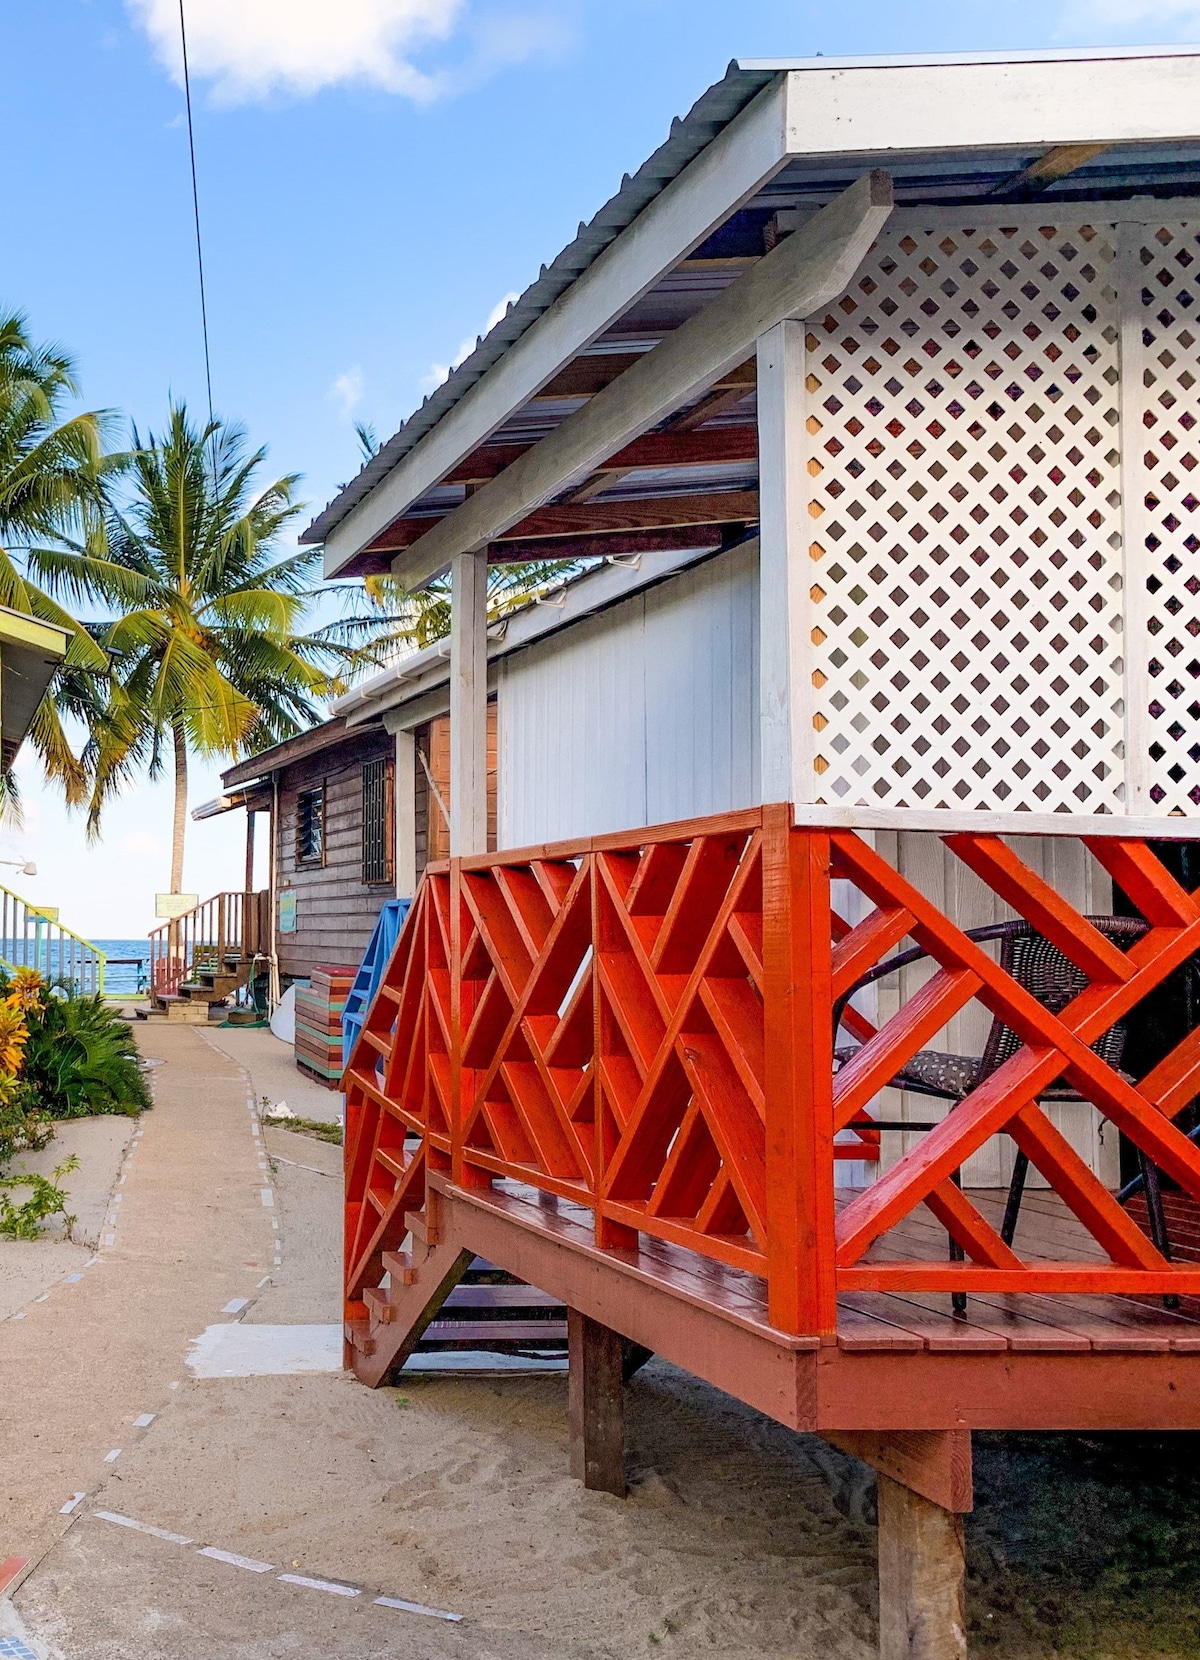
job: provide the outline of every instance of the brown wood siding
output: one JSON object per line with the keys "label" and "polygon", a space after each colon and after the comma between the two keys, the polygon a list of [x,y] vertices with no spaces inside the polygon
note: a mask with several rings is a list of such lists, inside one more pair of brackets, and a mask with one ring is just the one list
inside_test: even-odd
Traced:
{"label": "brown wood siding", "polygon": [[[446,859],[449,855],[449,827],[441,810],[429,787],[425,769],[417,759],[417,871],[419,876],[426,862]],[[448,716],[441,716],[415,730],[416,747],[425,757],[438,792],[448,809],[450,805],[450,724]],[[497,760],[498,748],[497,701],[493,697],[488,704],[487,751],[488,827],[488,851],[495,851],[497,846],[498,812]]]}
{"label": "brown wood siding", "polygon": [[[362,770],[364,763],[394,757],[394,739],[384,731],[370,728],[349,733],[344,741],[282,769],[280,776],[280,815],[276,831],[277,869],[280,892],[296,893],[296,932],[278,935],[277,951],[281,976],[306,978],[315,964],[355,966],[360,961],[384,900],[394,897],[394,885],[365,885],[362,879]],[[324,862],[319,866],[298,866],[295,855],[297,802],[302,790],[320,786],[325,789]]]}

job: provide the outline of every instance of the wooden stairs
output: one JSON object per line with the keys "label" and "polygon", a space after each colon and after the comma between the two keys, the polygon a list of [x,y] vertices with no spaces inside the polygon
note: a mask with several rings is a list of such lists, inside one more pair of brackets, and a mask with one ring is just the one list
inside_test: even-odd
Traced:
{"label": "wooden stairs", "polygon": [[382,1256],[389,1284],[367,1288],[363,1300],[366,1316],[347,1322],[344,1361],[371,1388],[392,1380],[413,1353],[484,1351],[528,1358],[565,1359],[568,1336],[566,1308],[558,1298],[529,1285],[441,1233],[426,1211],[407,1213],[408,1247]]}
{"label": "wooden stairs", "polygon": [[151,1014],[174,1021],[204,1024],[212,1008],[220,1006],[251,980],[256,958],[269,940],[269,897],[266,891],[241,893],[231,892],[216,895],[151,932]]}

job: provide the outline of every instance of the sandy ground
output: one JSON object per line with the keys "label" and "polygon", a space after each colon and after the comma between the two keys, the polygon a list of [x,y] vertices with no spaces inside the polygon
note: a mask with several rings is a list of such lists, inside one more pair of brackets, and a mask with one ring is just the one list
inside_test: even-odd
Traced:
{"label": "sandy ground", "polygon": [[[30,1568],[0,1600],[0,1634],[20,1637],[39,1660],[634,1660],[653,1654],[744,1660],[867,1660],[875,1651],[875,1536],[861,1467],[655,1360],[629,1385],[629,1500],[587,1492],[568,1476],[565,1376],[405,1377],[401,1388],[369,1392],[333,1367],[291,1375],[194,1376],[186,1359],[200,1333],[273,1340],[271,1327],[299,1347],[337,1318],[340,1150],[282,1130],[257,1131],[248,1103],[272,1094],[279,1057],[254,1033],[140,1027],[139,1043],[165,1063],[154,1072],[156,1109],[139,1123],[122,1167],[115,1227],[104,1226],[97,1261],[0,1321],[0,1558],[29,1557]],[[1197,1653],[1194,1587],[1200,1574],[1200,1437],[1130,1450],[1131,1475],[1095,1437],[979,1437],[979,1510],[968,1522],[972,1650],[1004,1660],[1046,1660],[1066,1654],[1132,1660]],[[1131,1603],[1128,1586],[1137,1574],[1159,1590]],[[1033,1569],[1012,1565],[1022,1547]]]}
{"label": "sandy ground", "polygon": [[0,1240],[0,1321],[9,1317],[35,1298],[72,1275],[83,1271],[99,1242],[105,1218],[137,1120],[123,1117],[105,1117],[60,1123],[54,1140],[43,1150],[18,1155],[5,1173],[13,1175],[28,1171],[47,1176],[70,1155],[78,1156],[80,1168],[61,1179],[70,1196],[69,1211],[76,1216],[68,1238],[61,1219],[49,1219],[43,1238],[33,1242]]}
{"label": "sandy ground", "polygon": [[274,1036],[269,1029],[214,1026],[203,1029],[209,1042],[243,1068],[250,1076],[257,1104],[284,1102],[296,1116],[335,1122],[340,1117],[341,1095],[337,1090],[328,1090],[306,1075],[296,1066],[292,1049]]}
{"label": "sandy ground", "polygon": [[[745,1660],[803,1655],[862,1660],[873,1650],[873,1534],[838,1514],[810,1444],[658,1362],[631,1385],[631,1500],[588,1493],[568,1476],[565,1377],[412,1378],[399,1390],[366,1391],[340,1372],[198,1380],[185,1367],[190,1338],[223,1321],[303,1326],[337,1320],[340,1150],[279,1129],[256,1141],[246,1100],[277,1093],[278,1059],[259,1034],[148,1026],[137,1031],[143,1048],[166,1062],[154,1072],[156,1105],[130,1149],[114,1241],[81,1279],[0,1324],[0,1405],[4,1446],[24,1449],[16,1467],[5,1459],[0,1554],[30,1556],[33,1566],[0,1608],[0,1632],[19,1629],[41,1660],[190,1660],[199,1653],[249,1660],[277,1656],[606,1660],[667,1651]],[[379,1594],[461,1614],[460,1624],[376,1604]],[[356,1597],[282,1581],[280,1572],[342,1584]],[[101,1519],[98,1511],[122,1515],[177,1537],[166,1538]],[[200,1553],[206,1547],[251,1560],[262,1572]]]}

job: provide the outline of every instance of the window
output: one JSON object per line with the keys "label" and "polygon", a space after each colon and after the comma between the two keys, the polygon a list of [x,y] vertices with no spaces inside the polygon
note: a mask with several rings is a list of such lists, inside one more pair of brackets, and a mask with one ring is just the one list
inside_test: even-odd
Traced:
{"label": "window", "polygon": [[394,880],[394,775],[391,761],[385,758],[366,763],[362,769],[362,879],[365,884],[391,884]]}
{"label": "window", "polygon": [[300,791],[297,802],[296,831],[296,861],[298,865],[321,865],[324,861],[324,787]]}

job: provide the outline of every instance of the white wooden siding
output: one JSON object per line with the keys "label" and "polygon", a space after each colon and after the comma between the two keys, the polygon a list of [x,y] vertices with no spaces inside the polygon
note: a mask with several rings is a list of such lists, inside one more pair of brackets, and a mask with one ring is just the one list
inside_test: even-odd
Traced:
{"label": "white wooden siding", "polygon": [[499,678],[500,847],[510,847],[630,828],[752,805],[758,800],[758,546],[749,544],[712,560],[504,661]]}

